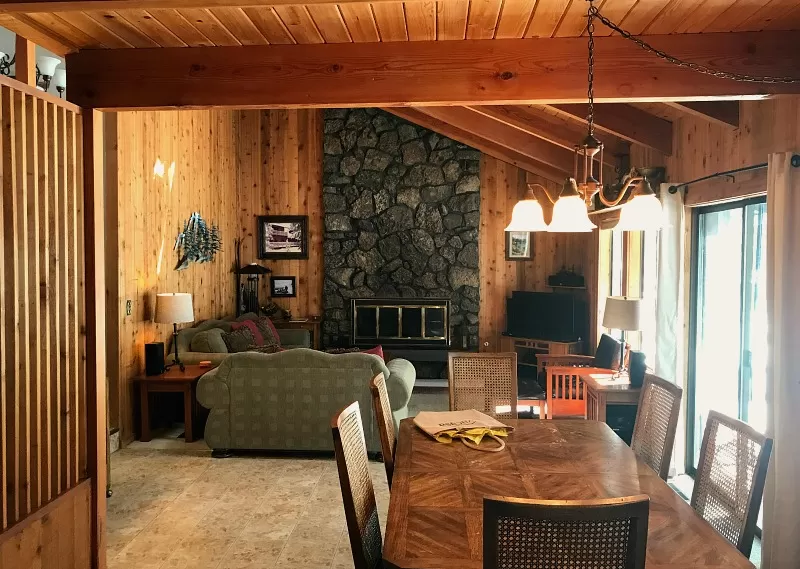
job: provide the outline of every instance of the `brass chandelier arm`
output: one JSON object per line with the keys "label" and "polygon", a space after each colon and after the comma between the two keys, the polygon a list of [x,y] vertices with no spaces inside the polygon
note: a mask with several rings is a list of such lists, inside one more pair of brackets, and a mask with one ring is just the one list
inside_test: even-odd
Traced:
{"label": "brass chandelier arm", "polygon": [[[536,183],[528,184],[529,191],[533,194],[533,188],[536,187],[540,188],[551,204],[554,205],[557,200],[557,197],[555,201],[550,195],[547,189],[543,185]],[[535,193],[533,196],[535,200]]]}
{"label": "brass chandelier arm", "polygon": [[630,188],[644,179],[643,177],[640,176],[628,178],[616,199],[612,200],[605,198],[604,193],[604,188],[601,187],[598,193],[599,198],[602,204],[607,207],[611,207],[618,206],[625,198]]}

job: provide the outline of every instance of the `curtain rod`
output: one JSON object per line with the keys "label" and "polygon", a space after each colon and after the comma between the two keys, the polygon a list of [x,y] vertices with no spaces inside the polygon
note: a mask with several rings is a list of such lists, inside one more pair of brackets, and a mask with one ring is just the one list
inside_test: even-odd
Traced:
{"label": "curtain rod", "polygon": [[[718,177],[731,176],[734,174],[762,169],[767,168],[768,164],[767,162],[716,173],[683,183],[670,186],[668,190],[670,194],[674,194],[683,189],[687,189],[690,185]],[[791,159],[791,165],[796,168],[800,166],[800,154],[794,154]]]}

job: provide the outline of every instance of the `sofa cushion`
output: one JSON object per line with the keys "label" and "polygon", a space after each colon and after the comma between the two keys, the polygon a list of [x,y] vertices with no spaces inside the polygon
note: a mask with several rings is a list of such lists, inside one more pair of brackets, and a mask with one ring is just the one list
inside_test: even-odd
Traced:
{"label": "sofa cushion", "polygon": [[253,320],[244,320],[231,325],[232,330],[236,330],[243,327],[247,327],[252,333],[255,340],[255,344],[258,348],[265,345],[265,339],[257,326]]}
{"label": "sofa cushion", "polygon": [[272,345],[281,346],[281,340],[278,332],[270,318],[262,317],[255,320],[255,323],[263,337],[263,345]]}
{"label": "sofa cushion", "polygon": [[228,349],[223,338],[224,330],[220,328],[211,328],[211,329],[199,332],[194,335],[191,341],[190,347],[192,352],[215,353],[228,353]]}
{"label": "sofa cushion", "polygon": [[237,353],[251,350],[256,347],[255,339],[249,328],[245,327],[241,327],[233,330],[229,333],[221,335],[230,353]]}

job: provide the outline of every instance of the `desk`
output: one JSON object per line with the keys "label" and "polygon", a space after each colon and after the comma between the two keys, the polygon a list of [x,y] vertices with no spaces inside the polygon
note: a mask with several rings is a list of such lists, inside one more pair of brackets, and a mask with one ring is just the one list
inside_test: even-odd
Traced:
{"label": "desk", "polygon": [[632,387],[627,377],[611,381],[604,381],[596,374],[582,373],[580,377],[585,386],[586,394],[586,418],[603,422],[607,421],[607,405],[629,405],[638,406],[641,391],[641,387]]}
{"label": "desk", "polygon": [[517,429],[507,440],[507,450],[499,453],[487,453],[470,450],[461,443],[446,445],[435,442],[416,428],[411,419],[401,421],[383,554],[386,567],[396,569],[482,569],[482,499],[488,495],[545,499],[585,499],[647,494],[651,497],[646,569],[702,569],[707,568],[752,569],[752,564],[698,515],[651,469],[638,460],[629,447],[603,422],[580,420],[506,420]]}
{"label": "desk", "polygon": [[318,316],[313,316],[306,319],[290,320],[275,320],[273,323],[276,329],[304,329],[309,331],[312,336],[312,345],[313,349],[318,350],[320,349],[321,336],[321,318]]}

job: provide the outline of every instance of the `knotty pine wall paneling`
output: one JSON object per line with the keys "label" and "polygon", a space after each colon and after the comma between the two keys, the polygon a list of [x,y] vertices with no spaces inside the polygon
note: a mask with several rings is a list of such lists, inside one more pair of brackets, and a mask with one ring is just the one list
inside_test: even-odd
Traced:
{"label": "knotty pine wall paneling", "polygon": [[[0,232],[3,238],[3,261],[0,268],[0,567],[19,568],[54,565],[68,553],[70,568],[89,557],[89,527],[86,404],[86,384],[82,154],[81,114],[79,108],[11,79],[0,77]],[[59,534],[61,539],[44,544]]]}
{"label": "knotty pine wall paneling", "polygon": [[[123,442],[130,442],[135,437],[134,428],[131,378],[143,371],[145,342],[163,341],[169,346],[172,326],[152,323],[156,294],[162,292],[188,292],[192,294],[196,321],[232,314],[235,308],[234,241],[239,235],[239,219],[237,160],[238,123],[236,111],[214,111],[117,112],[116,177],[117,261],[106,268],[108,273],[116,272],[117,290],[111,301],[118,303],[109,313],[117,315],[119,342],[116,367],[109,369],[110,392],[116,399],[110,406],[116,409]],[[174,271],[177,260],[173,245],[186,220],[194,212],[199,212],[207,222],[217,224],[221,231],[222,247],[213,262],[202,264],[191,263],[186,270]],[[132,301],[132,315],[125,314],[127,300]],[[110,143],[106,152],[114,150]]]}
{"label": "knotty pine wall paneling", "polygon": [[[298,110],[240,111],[239,118],[238,170],[239,174],[240,230],[242,237],[242,263],[257,262],[270,268],[274,276],[295,276],[297,280],[297,297],[276,299],[276,303],[298,317],[322,314],[323,256],[322,153],[322,109]],[[258,260],[256,217],[260,215],[308,215],[308,259],[284,260]],[[260,298],[267,299],[269,278],[265,278]]]}
{"label": "knotty pine wall paneling", "polygon": [[[584,268],[589,266],[591,234],[573,234],[538,232],[533,234],[533,255],[531,261],[505,261],[505,228],[510,220],[514,205],[525,196],[528,184],[538,183],[545,187],[548,195],[555,200],[561,189],[561,184],[543,178],[483,154],[481,164],[481,221],[479,250],[481,290],[480,295],[479,324],[480,346],[483,351],[499,351],[500,336],[506,329],[506,298],[515,290],[552,292],[547,285],[547,277],[559,271],[562,267],[573,268],[579,273],[585,274]],[[541,189],[536,189],[535,193],[545,213],[545,220],[549,222],[552,212],[552,205]]]}

